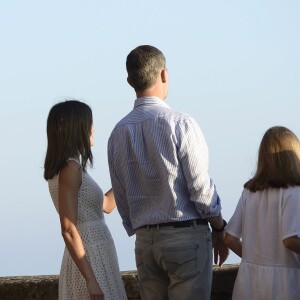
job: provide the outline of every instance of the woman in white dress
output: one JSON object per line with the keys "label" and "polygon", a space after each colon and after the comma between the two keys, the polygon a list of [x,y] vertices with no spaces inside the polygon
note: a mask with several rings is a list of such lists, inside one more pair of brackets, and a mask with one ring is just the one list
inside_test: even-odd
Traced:
{"label": "woman in white dress", "polygon": [[257,169],[254,177],[245,183],[243,191],[234,213],[225,229],[226,233],[225,242],[229,248],[242,258],[240,265],[233,292],[233,299],[240,300],[246,299],[257,300],[286,300],[300,300],[300,163],[300,144],[296,135],[285,127],[271,127],[264,135],[259,149]]}
{"label": "woman in white dress", "polygon": [[120,273],[114,244],[110,233],[104,219],[103,212],[110,213],[116,206],[112,189],[104,195],[97,183],[90,177],[86,170],[88,163],[92,166],[93,158],[91,147],[94,143],[93,136],[94,132],[92,114],[90,107],[84,103],[75,100],[71,100],[54,105],[50,110],[47,122],[47,130],[48,144],[44,168],[44,177],[48,182],[50,194],[60,218],[62,235],[66,245],[59,278],[59,299],[70,300],[82,300],[86,299],[101,300],[114,300],[127,299]]}

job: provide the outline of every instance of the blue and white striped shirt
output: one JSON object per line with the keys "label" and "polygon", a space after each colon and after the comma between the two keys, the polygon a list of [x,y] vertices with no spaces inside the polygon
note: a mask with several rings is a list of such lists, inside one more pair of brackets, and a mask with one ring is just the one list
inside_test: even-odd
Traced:
{"label": "blue and white striped shirt", "polygon": [[125,228],[129,236],[133,235],[138,227],[145,225],[211,217],[219,215],[221,208],[221,204],[215,186],[208,173],[208,149],[203,135],[198,125],[189,115],[173,110],[163,101],[156,97],[142,97],[135,100],[134,109],[115,126],[108,141],[108,159],[111,179],[118,210],[121,216]]}

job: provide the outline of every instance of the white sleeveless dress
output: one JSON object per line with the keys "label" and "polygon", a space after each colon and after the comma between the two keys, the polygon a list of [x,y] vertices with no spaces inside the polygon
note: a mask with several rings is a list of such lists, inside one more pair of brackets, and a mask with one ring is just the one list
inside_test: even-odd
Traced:
{"label": "white sleeveless dress", "polygon": [[[90,176],[87,172],[82,172],[82,183],[79,190],[78,203],[78,214],[77,229],[82,239],[88,260],[94,272],[98,282],[105,295],[105,300],[116,300],[127,299],[123,283],[120,274],[117,256],[113,240],[105,221],[102,209],[103,205],[103,193],[99,186]],[[89,298],[86,286],[86,281],[79,271],[66,248],[65,247],[59,279],[59,300],[84,300]],[[58,202],[59,174],[52,179],[48,180],[49,190],[56,209],[58,212]]]}

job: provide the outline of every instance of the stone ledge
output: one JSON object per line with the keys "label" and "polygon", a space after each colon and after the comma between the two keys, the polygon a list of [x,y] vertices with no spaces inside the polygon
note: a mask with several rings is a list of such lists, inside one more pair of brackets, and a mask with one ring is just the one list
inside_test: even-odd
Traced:
{"label": "stone ledge", "polygon": [[[58,296],[58,276],[56,275],[51,276],[43,275],[41,276],[31,276],[9,277],[0,277],[0,300],[56,300]],[[213,276],[211,300],[230,300],[231,298],[234,283],[238,269],[238,265],[224,265],[220,268],[218,267],[214,267],[213,272]],[[140,300],[140,296],[137,281],[137,271],[126,271],[121,273],[126,292],[129,300]]]}
{"label": "stone ledge", "polygon": [[32,300],[34,299],[39,300],[54,300],[58,298],[58,276],[49,276],[45,275],[43,276],[33,276],[11,277],[0,277],[0,300]]}

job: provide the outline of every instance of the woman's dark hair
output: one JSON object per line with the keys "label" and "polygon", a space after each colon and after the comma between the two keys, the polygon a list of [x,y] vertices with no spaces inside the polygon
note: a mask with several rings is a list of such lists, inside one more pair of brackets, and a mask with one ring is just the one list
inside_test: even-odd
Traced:
{"label": "woman's dark hair", "polygon": [[286,188],[289,186],[300,186],[300,144],[296,135],[290,129],[280,126],[276,126],[267,130],[263,137],[259,148],[257,168],[256,172],[253,178],[248,181],[243,186],[253,192],[273,187],[274,188]]}
{"label": "woman's dark hair", "polygon": [[88,161],[91,166],[93,165],[93,156],[91,150],[90,139],[93,121],[91,108],[85,103],[75,100],[69,100],[57,104],[52,107],[49,113],[47,121],[47,138],[48,142],[46,155],[44,165],[44,176],[45,180],[51,179],[61,171],[69,158],[81,156],[81,165],[84,172]]}

